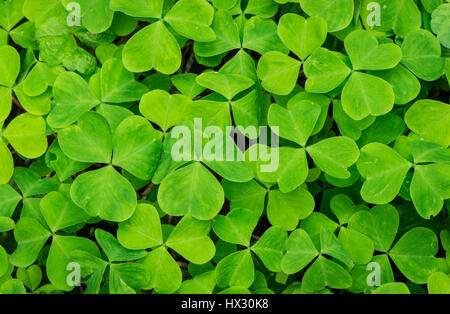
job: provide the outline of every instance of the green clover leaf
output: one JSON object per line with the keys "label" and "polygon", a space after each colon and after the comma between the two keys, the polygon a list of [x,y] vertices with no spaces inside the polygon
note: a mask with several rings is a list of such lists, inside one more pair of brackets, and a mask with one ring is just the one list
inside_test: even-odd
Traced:
{"label": "green clover leaf", "polygon": [[[165,292],[176,291],[181,283],[181,273],[179,267],[168,252],[166,248],[171,248],[191,262],[198,264],[203,264],[212,259],[215,253],[215,248],[214,244],[208,236],[210,228],[210,223],[205,221],[200,221],[188,215],[181,219],[177,225],[170,233],[166,239],[163,239],[163,235],[158,213],[155,207],[147,204],[139,204],[135,213],[129,220],[120,223],[118,233],[118,240],[127,248],[137,249],[152,248],[151,252],[140,261],[151,273],[151,278],[148,288],[154,288],[160,292]],[[166,267],[155,267],[160,263]]]}
{"label": "green clover leaf", "polygon": [[248,247],[250,243],[252,233],[258,223],[259,217],[254,211],[247,209],[235,209],[225,216],[218,215],[215,219],[212,225],[214,232],[223,240],[227,242],[232,243],[243,245]]}
{"label": "green clover leaf", "polygon": [[[224,193],[222,188],[214,177],[201,163],[196,162],[179,169],[171,173],[161,182],[161,186],[158,192],[158,200],[162,210],[170,215],[179,216],[190,213],[195,218],[202,220],[208,220],[214,217],[219,213],[224,201]],[[173,189],[173,182],[178,182],[177,189]],[[186,183],[189,187],[188,189],[184,188]]]}
{"label": "green clover leaf", "polygon": [[241,41],[239,27],[235,20],[233,20],[233,16],[226,10],[220,10],[215,13],[214,20],[211,26],[212,29],[216,35],[215,40],[205,42],[203,41],[196,41],[194,45],[194,50],[196,55],[204,57],[213,57],[232,50],[239,49],[241,46]]}
{"label": "green clover leaf", "polygon": [[[445,199],[449,198],[448,180],[445,174],[448,170],[448,162],[449,158],[448,153],[444,152],[442,147],[424,142],[424,144],[418,141],[412,141],[409,144],[414,154],[414,173],[411,185],[411,195],[415,207],[421,216],[428,219],[432,216],[437,215],[441,210]],[[384,204],[390,202],[399,192],[407,173],[413,165],[396,152],[389,147],[385,145],[377,143],[371,143],[361,149],[361,157],[357,164],[361,174],[366,179],[361,190],[361,195],[366,200],[378,204]],[[432,153],[438,148],[438,154]],[[432,164],[424,164],[422,163],[436,162]],[[383,160],[378,156],[384,156]]]}
{"label": "green clover leaf", "polygon": [[248,249],[235,252],[220,260],[216,268],[216,281],[218,286],[223,288],[230,287],[238,287],[247,288],[251,286],[255,279],[255,272],[254,263],[251,252],[254,252],[268,269],[272,271],[280,271],[280,265],[287,237],[286,233],[282,228],[276,227],[271,227],[265,232],[257,242]]}
{"label": "green clover leaf", "polygon": [[107,122],[100,114],[93,112],[87,112],[79,118],[76,125],[73,125],[61,130],[58,135],[58,142],[63,152],[71,159],[82,162],[95,163],[108,163],[111,161],[112,147],[112,137],[110,128]]}
{"label": "green clover leaf", "polygon": [[225,97],[230,101],[238,94],[254,85],[253,81],[247,77],[241,75],[231,74],[225,74],[218,72],[205,72],[197,77],[196,81],[199,85],[217,92]]}
{"label": "green clover leaf", "polygon": [[53,91],[53,96],[57,105],[50,113],[47,120],[50,126],[57,128],[62,128],[68,126],[79,119],[83,114],[91,109],[100,102],[84,80],[78,75],[72,72],[64,72],[59,75],[54,84]]}
{"label": "green clover leaf", "polygon": [[391,148],[383,144],[377,143],[371,143],[361,148],[361,156],[357,163],[357,167],[361,174],[366,180],[361,190],[361,194],[364,199],[373,203],[380,204],[387,203],[394,199],[400,189],[404,179],[412,164],[403,158]]}
{"label": "green clover leaf", "polygon": [[346,252],[333,234],[325,229],[321,229],[320,234],[320,251],[317,250],[314,244],[306,231],[301,229],[297,229],[290,235],[286,246],[287,250],[282,260],[282,270],[288,273],[295,273],[302,269],[312,261],[315,260],[305,273],[302,284],[305,290],[313,292],[321,290],[328,286],[329,288],[349,287],[352,282],[351,276],[343,267],[338,264],[323,257],[322,254],[326,254],[336,258],[342,261],[350,260]]}
{"label": "green clover leaf", "polygon": [[353,17],[354,5],[353,1],[347,0],[335,0],[331,1],[323,0],[318,1],[308,0],[300,0],[300,4],[302,8],[308,15],[323,18],[327,22],[328,26],[328,31],[333,32],[338,31],[343,29],[349,25]]}
{"label": "green clover leaf", "polygon": [[414,74],[419,78],[428,81],[433,81],[440,77],[443,73],[445,61],[441,56],[441,47],[439,41],[429,32],[425,30],[417,30],[412,32],[411,32],[406,36],[401,48],[402,48],[403,57],[401,62]]}
{"label": "green clover leaf", "polygon": [[314,209],[315,203],[314,199],[308,190],[303,188],[299,188],[288,193],[282,193],[281,191],[275,190],[269,192],[269,196],[267,208],[267,216],[272,225],[282,227],[287,230],[292,230],[296,228],[299,220],[304,219],[310,215]]}
{"label": "green clover leaf", "polygon": [[[94,34],[103,32],[107,30],[111,25],[113,20],[114,12],[110,8],[108,1],[98,0],[91,1],[85,0],[78,1],[80,8],[81,13],[82,11],[81,17],[83,25],[90,32]],[[103,14],[99,14],[100,11]],[[62,1],[65,2],[70,2],[68,1]]]}
{"label": "green clover leaf", "polygon": [[411,230],[404,234],[394,246],[389,253],[389,255],[400,270],[407,278],[416,283],[426,283],[428,278],[436,269],[437,265],[437,261],[434,256],[437,252],[438,248],[437,236],[429,229],[419,227]]}
{"label": "green clover leaf", "polygon": [[343,60],[340,55],[332,52],[325,48],[317,48],[306,61],[304,65],[304,70],[307,80],[305,84],[305,88],[308,92],[315,93],[326,93],[338,87],[347,77],[350,74],[351,70]]}
{"label": "green clover leaf", "polygon": [[4,138],[15,148],[17,152],[26,157],[31,159],[39,157],[43,155],[47,148],[46,127],[44,119],[38,116],[34,116],[25,112],[13,119],[8,125],[3,132]]}
{"label": "green clover leaf", "polygon": [[59,289],[70,291],[73,287],[68,286],[66,279],[67,275],[66,267],[71,262],[70,253],[73,250],[82,250],[98,256],[99,254],[97,247],[91,240],[84,238],[72,236],[64,236],[55,233],[59,230],[85,222],[87,217],[70,199],[66,194],[59,192],[52,192],[41,200],[41,210],[45,223],[45,228],[37,219],[26,217],[22,217],[16,225],[14,235],[18,243],[17,247],[9,259],[11,263],[19,267],[28,267],[37,259],[38,255],[48,238],[51,236],[52,240],[46,266],[47,274],[50,281]]}
{"label": "green clover leaf", "polygon": [[392,43],[379,44],[375,36],[366,31],[359,30],[351,33],[345,38],[344,45],[352,64],[354,70],[382,70],[392,68],[396,66],[400,62],[402,55],[400,47]]}
{"label": "green clover leaf", "polygon": [[[71,196],[74,202],[88,213],[90,217],[95,217],[99,216],[103,219],[113,221],[123,221],[131,217],[135,210],[137,201],[135,190],[129,181],[122,176],[111,166],[108,166],[95,170],[87,172],[77,177],[71,188]],[[112,194],[116,197],[111,198]]]}
{"label": "green clover leaf", "polygon": [[143,180],[147,180],[151,178],[157,166],[159,160],[159,156],[162,146],[162,137],[160,133],[154,129],[151,124],[142,117],[132,116],[122,121],[115,131],[113,142],[113,149],[114,153],[112,163],[126,170],[138,178]]}
{"label": "green clover leaf", "polygon": [[449,276],[441,272],[436,272],[431,275],[428,279],[427,285],[428,289],[429,294],[448,294],[450,291],[450,280]]}
{"label": "green clover leaf", "polygon": [[[403,38],[409,33],[420,28],[422,22],[421,19],[421,12],[414,1],[407,1],[395,0],[391,1],[383,0],[377,0],[373,1],[367,0],[362,1],[361,19],[366,27],[377,31],[389,33],[393,31],[395,34]],[[371,20],[369,16],[373,11],[373,6],[369,6],[370,1],[379,5],[380,10],[379,14],[383,17],[378,25],[376,23],[368,26],[368,21]]]}
{"label": "green clover leaf", "polygon": [[321,47],[325,41],[327,30],[327,25],[323,19],[312,17],[307,19],[295,14],[284,14],[281,18],[278,25],[278,33],[280,38],[287,47],[297,55],[301,60],[305,60],[316,48]]}
{"label": "green clover leaf", "polygon": [[375,294],[410,294],[410,292],[407,286],[403,283],[386,283],[375,289],[372,293]]}
{"label": "green clover leaf", "polygon": [[437,37],[438,39],[444,47],[450,48],[450,43],[448,30],[449,22],[448,22],[450,14],[450,5],[447,3],[441,5],[435,9],[432,13],[431,27],[434,33],[438,35]]}
{"label": "green clover leaf", "polygon": [[198,41],[204,41],[206,42],[214,40],[216,36],[210,26],[212,23],[214,15],[214,10],[207,1],[203,0],[179,0],[164,17],[164,21],[174,28],[180,35]]}
{"label": "green clover leaf", "polygon": [[136,17],[141,17],[160,18],[163,10],[164,0],[149,1],[147,0],[138,0],[131,3],[125,0],[111,0],[110,5],[111,9],[115,11],[120,11],[128,15]]}
{"label": "green clover leaf", "polygon": [[73,260],[79,263],[85,276],[90,276],[87,285],[86,293],[98,293],[101,284],[101,280],[108,266],[109,266],[109,292],[112,294],[131,294],[136,293],[134,289],[142,288],[149,281],[149,272],[140,264],[136,263],[126,262],[138,259],[146,255],[144,250],[137,251],[129,250],[121,246],[115,237],[109,233],[100,229],[95,229],[95,235],[96,239],[109,261],[107,262],[90,252],[82,251],[74,249],[70,255]]}
{"label": "green clover leaf", "polygon": [[191,101],[189,98],[183,95],[171,95],[165,91],[161,90],[154,90],[142,96],[139,106],[140,111],[146,118],[160,126],[163,131],[167,131],[170,128],[182,122],[183,118],[182,114],[185,108]]}
{"label": "green clover leaf", "polygon": [[435,142],[445,147],[448,147],[450,143],[450,134],[448,121],[450,116],[450,113],[448,104],[431,100],[419,100],[411,106],[405,115],[405,121],[409,128],[421,136],[427,141]]}
{"label": "green clover leaf", "polygon": [[[125,67],[132,72],[143,72],[154,68],[159,71],[166,74],[172,74],[181,66],[181,54],[179,44],[175,38],[165,25],[163,21],[167,22],[177,32],[181,35],[199,41],[213,41],[216,37],[214,32],[210,27],[213,21],[214,11],[210,4],[205,0],[183,0],[177,2],[165,16],[163,19],[148,26],[134,35],[126,45],[123,51],[123,59]],[[151,43],[157,41],[159,46],[155,47]],[[148,45],[142,45],[143,42],[148,42]]]}

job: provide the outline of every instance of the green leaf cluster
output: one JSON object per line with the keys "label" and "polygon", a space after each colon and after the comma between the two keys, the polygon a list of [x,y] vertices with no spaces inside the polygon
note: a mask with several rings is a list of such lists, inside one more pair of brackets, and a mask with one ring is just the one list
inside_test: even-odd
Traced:
{"label": "green leaf cluster", "polygon": [[[9,0],[0,0],[0,294],[49,293],[125,294],[165,293],[196,294],[226,293],[283,294],[341,293],[368,294],[450,294],[450,85],[450,0]],[[186,160],[173,159],[176,128],[182,126],[195,133],[195,119],[202,119],[202,129],[235,130],[219,138],[237,150],[233,156],[224,151],[224,160],[200,159],[195,152]],[[275,168],[268,172],[264,170],[271,162],[261,151],[279,158]],[[246,134],[248,127],[267,127],[268,133]],[[244,147],[235,144],[235,135],[245,135]],[[271,135],[276,139],[272,146],[262,141]],[[210,145],[203,136],[200,149]]]}

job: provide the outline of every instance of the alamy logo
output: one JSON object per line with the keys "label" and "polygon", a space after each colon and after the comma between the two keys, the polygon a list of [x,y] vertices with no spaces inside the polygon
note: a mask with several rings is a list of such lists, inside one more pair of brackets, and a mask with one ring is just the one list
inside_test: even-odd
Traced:
{"label": "alamy logo", "polygon": [[81,286],[81,268],[79,264],[75,262],[70,262],[66,267],[66,269],[69,273],[66,278],[66,282],[69,287]]}
{"label": "alamy logo", "polygon": [[379,3],[377,2],[369,2],[366,7],[367,11],[371,11],[372,12],[368,14],[366,23],[371,27],[377,26],[381,26],[381,7]]}
{"label": "alamy logo", "polygon": [[67,17],[67,25],[72,27],[73,26],[81,26],[81,8],[79,3],[77,2],[71,2],[67,4],[66,9],[66,10],[70,12]]}
{"label": "alamy logo", "polygon": [[366,270],[370,272],[368,276],[366,278],[366,282],[369,287],[379,287],[381,284],[381,267],[379,263],[375,262],[372,262],[367,265]]}
{"label": "alamy logo", "polygon": [[[226,127],[225,131],[221,128],[217,126],[208,126],[203,129],[203,122],[201,118],[195,118],[193,128],[183,125],[174,127],[171,133],[171,137],[176,140],[172,147],[171,152],[172,160],[177,161],[261,161],[260,172],[274,172],[278,169],[279,163],[278,137],[279,127],[274,127],[270,128],[263,126],[258,128],[254,126],[243,127],[241,126],[232,126]],[[248,145],[248,139],[257,139],[249,142],[250,146],[255,145],[255,149],[249,149],[246,155],[244,153],[245,149]],[[231,135],[236,135],[234,141]],[[270,144],[268,137],[270,132]]]}

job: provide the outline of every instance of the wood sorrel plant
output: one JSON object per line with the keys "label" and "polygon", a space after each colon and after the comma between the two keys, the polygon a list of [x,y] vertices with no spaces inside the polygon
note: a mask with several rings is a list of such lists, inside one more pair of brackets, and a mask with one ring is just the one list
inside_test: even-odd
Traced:
{"label": "wood sorrel plant", "polygon": [[[0,293],[335,293],[450,293],[450,234],[449,230],[450,166],[450,112],[449,99],[450,59],[450,2],[444,0],[0,0]],[[180,134],[190,136],[180,142]]]}

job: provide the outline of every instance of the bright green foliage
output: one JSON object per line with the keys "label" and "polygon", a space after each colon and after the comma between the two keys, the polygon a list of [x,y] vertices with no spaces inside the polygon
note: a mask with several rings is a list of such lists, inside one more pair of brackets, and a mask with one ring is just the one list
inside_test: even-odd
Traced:
{"label": "bright green foliage", "polygon": [[321,0],[317,1],[309,0],[301,0],[300,3],[301,7],[304,11],[306,13],[311,16],[315,16],[323,18],[327,22],[328,26],[328,31],[333,32],[343,29],[349,25],[353,17],[354,5],[353,1],[349,0],[343,0],[331,1]]}
{"label": "bright green foliage", "polygon": [[431,100],[419,100],[412,105],[405,115],[405,122],[411,130],[421,136],[424,140],[437,143],[444,147],[448,147],[450,144],[450,109],[448,104]]}
{"label": "bright green foliage", "polygon": [[448,0],[9,0],[0,0],[0,294],[62,293],[113,294],[450,294],[450,105],[450,4]]}
{"label": "bright green foliage", "polygon": [[450,10],[450,4],[446,3],[441,5],[434,10],[433,9],[432,16],[431,27],[433,31],[437,36],[438,39],[444,47],[449,48],[450,46],[449,24]]}
{"label": "bright green foliage", "polygon": [[224,200],[224,193],[222,188],[211,173],[200,163],[194,163],[174,171],[163,180],[158,191],[158,201],[162,210],[168,214],[176,216],[181,216],[190,213],[193,217],[203,220],[208,220],[216,216],[222,207]]}
{"label": "bright green foliage", "polygon": [[435,80],[441,76],[443,72],[445,61],[441,56],[441,47],[437,38],[432,35],[432,33],[425,30],[418,30],[409,33],[406,37],[402,46],[402,51],[403,55],[402,62],[409,70],[419,78],[426,81],[431,81]]}
{"label": "bright green foliage", "polygon": [[131,217],[136,207],[137,202],[135,192],[131,183],[117,172],[112,166],[108,166],[95,170],[87,172],[79,176],[73,183],[70,194],[74,202],[88,213],[92,217],[97,217],[112,221],[122,221]]}

